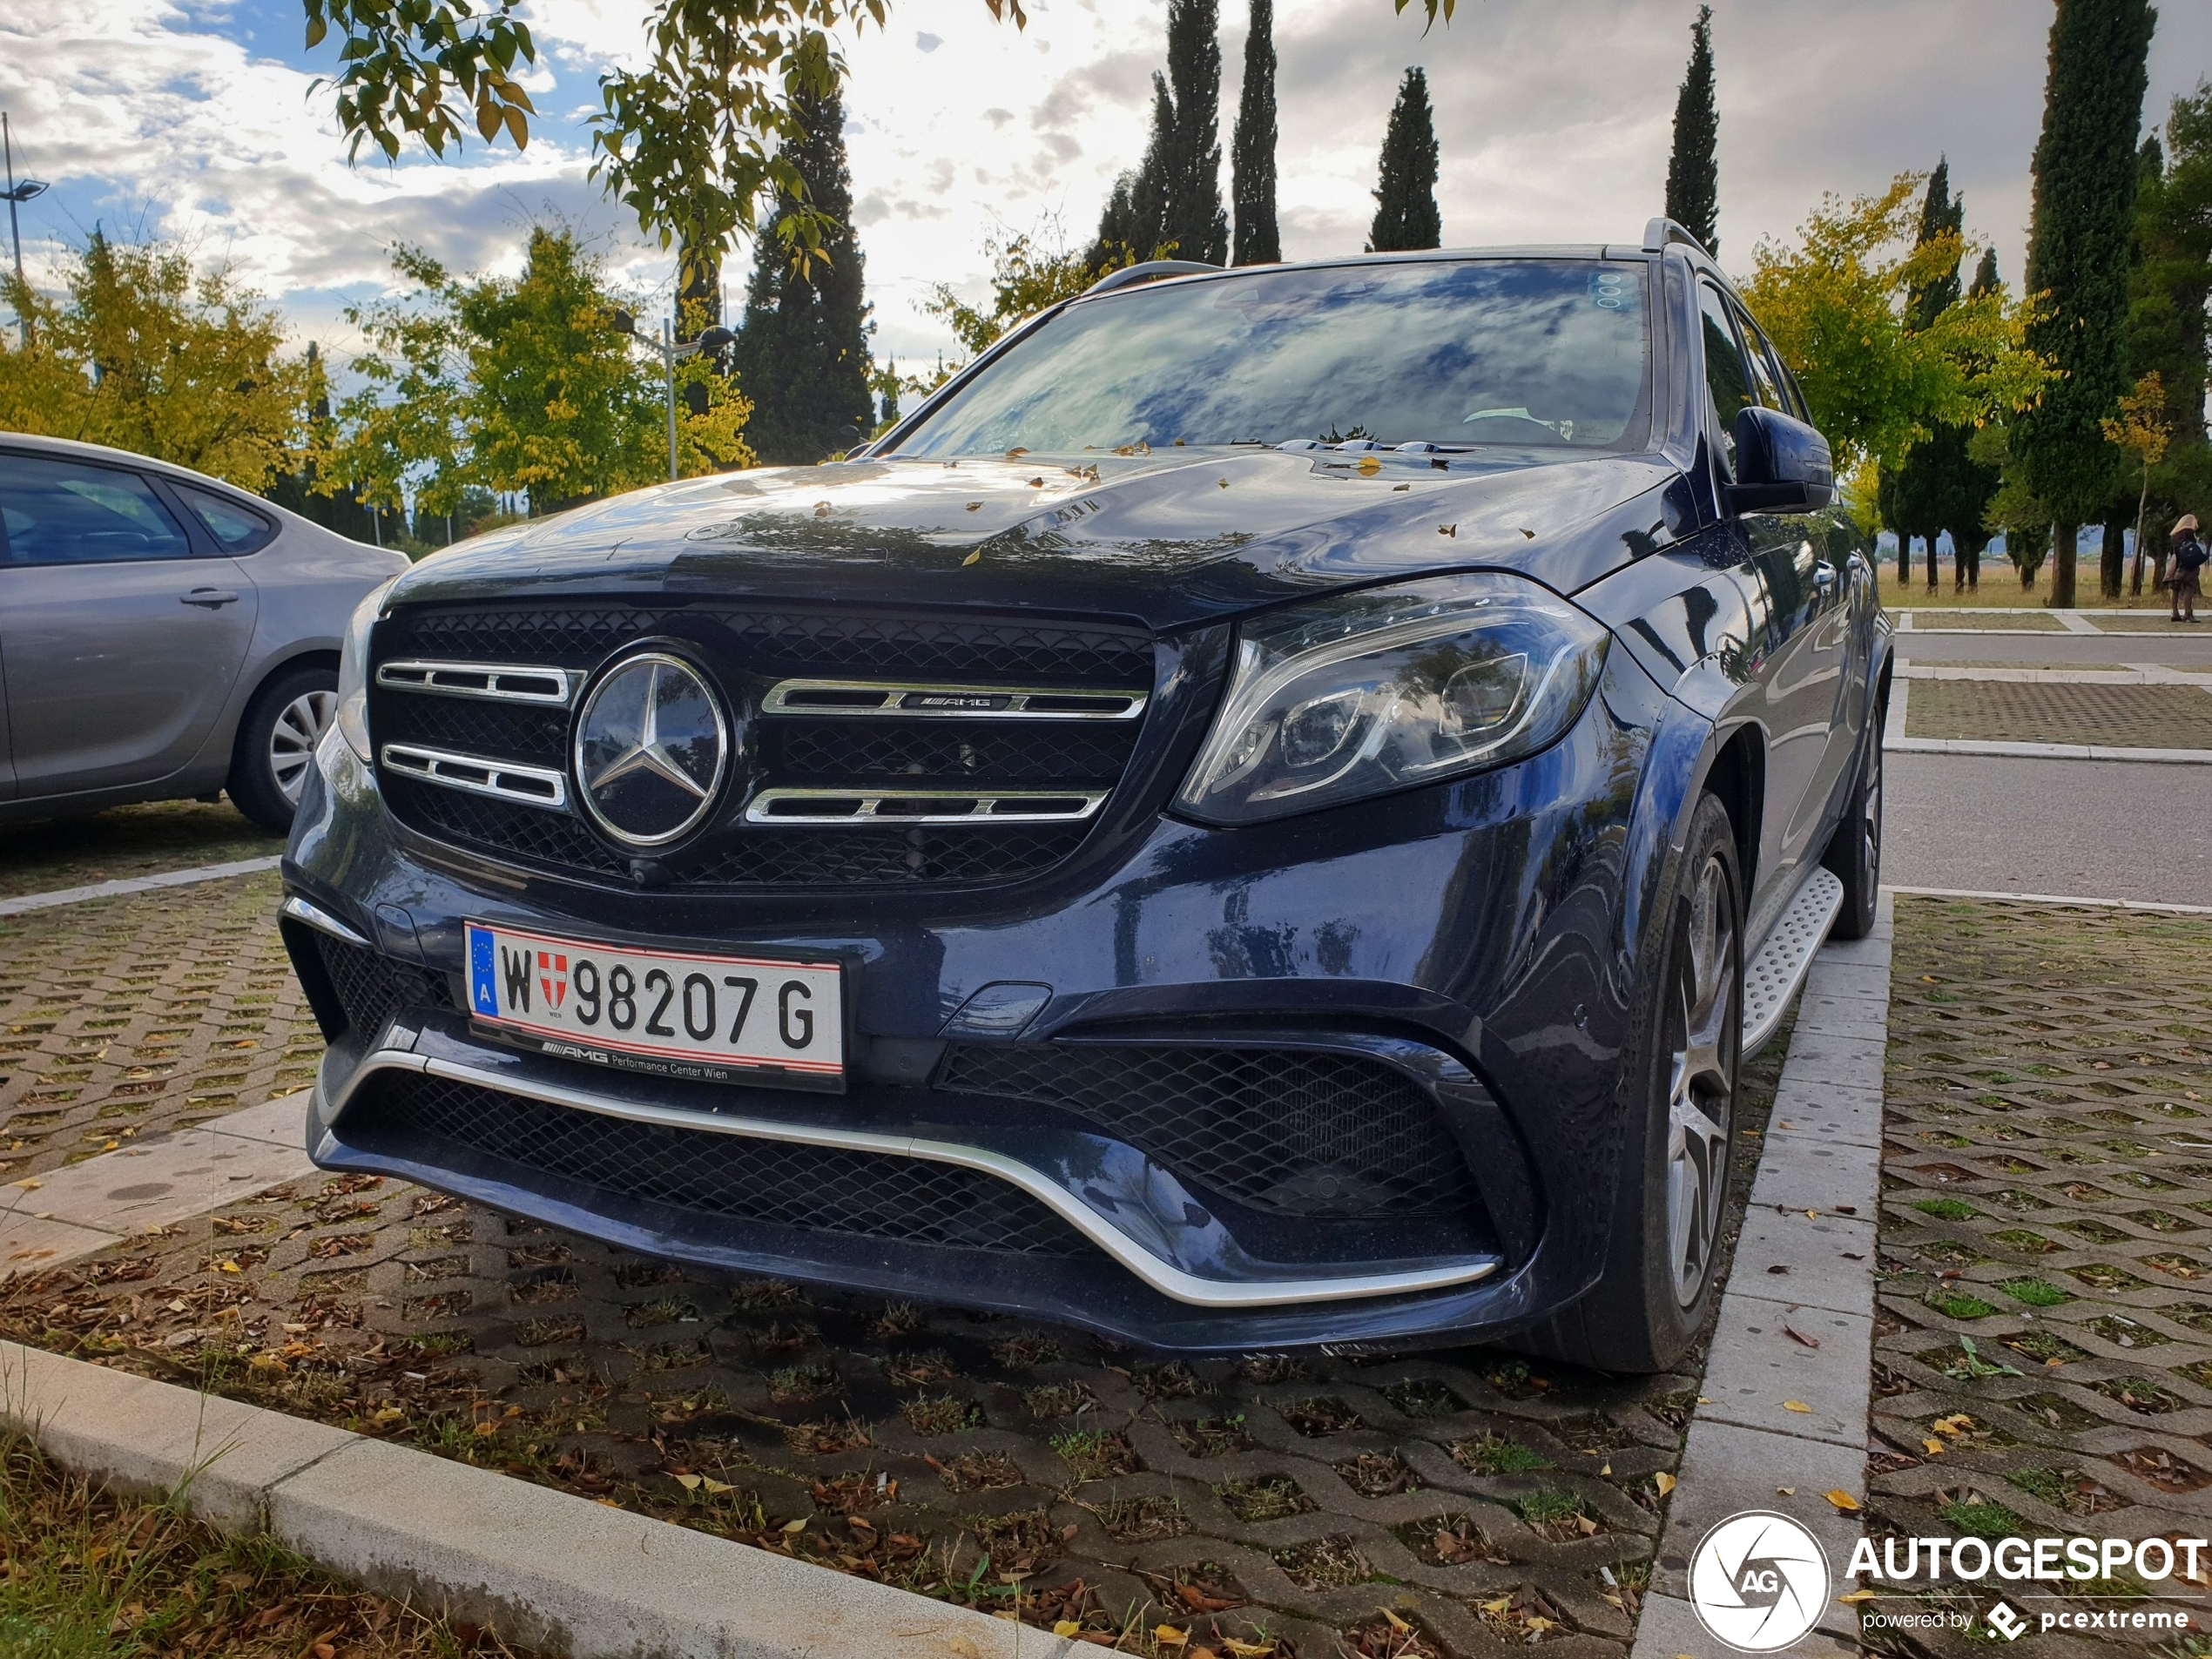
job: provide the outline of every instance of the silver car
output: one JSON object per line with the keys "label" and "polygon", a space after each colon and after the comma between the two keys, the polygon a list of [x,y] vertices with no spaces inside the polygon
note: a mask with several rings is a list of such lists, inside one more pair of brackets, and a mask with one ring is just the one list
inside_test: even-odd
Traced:
{"label": "silver car", "polygon": [[277,833],[287,829],[317,742],[334,715],[341,637],[360,600],[408,567],[405,556],[362,545],[210,477],[125,452],[61,440],[0,433],[0,820],[51,817],[151,799],[209,797],[224,789],[248,819]]}

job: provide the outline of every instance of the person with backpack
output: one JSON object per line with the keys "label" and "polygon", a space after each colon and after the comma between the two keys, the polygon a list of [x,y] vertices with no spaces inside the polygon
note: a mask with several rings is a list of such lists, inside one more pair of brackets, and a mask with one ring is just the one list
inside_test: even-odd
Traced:
{"label": "person with backpack", "polygon": [[2195,515],[2185,515],[2175,523],[2171,535],[2172,570],[2167,583],[2172,592],[2171,621],[2195,623],[2195,602],[2200,592],[2201,573],[2209,556],[2200,535]]}

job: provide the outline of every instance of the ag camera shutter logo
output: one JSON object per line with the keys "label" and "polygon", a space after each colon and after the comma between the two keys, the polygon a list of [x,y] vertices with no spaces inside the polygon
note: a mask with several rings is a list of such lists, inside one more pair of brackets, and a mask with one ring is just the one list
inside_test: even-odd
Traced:
{"label": "ag camera shutter logo", "polygon": [[1689,1589],[1693,1609],[1710,1635],[1732,1649],[1750,1653],[1771,1653],[1791,1646],[1812,1630],[1829,1599],[1831,1572],[1820,1544],[1801,1523],[1777,1513],[1754,1511],[1730,1516],[1708,1531],[1691,1558]]}

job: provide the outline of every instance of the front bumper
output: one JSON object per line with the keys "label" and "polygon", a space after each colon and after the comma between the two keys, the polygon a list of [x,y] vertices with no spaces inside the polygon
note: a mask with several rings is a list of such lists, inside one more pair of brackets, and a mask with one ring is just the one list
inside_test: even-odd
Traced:
{"label": "front bumper", "polygon": [[[333,1042],[311,1108],[309,1151],[325,1167],[386,1172],[647,1252],[712,1266],[1059,1319],[1164,1349],[1212,1352],[1319,1343],[1418,1344],[1504,1335],[1548,1314],[1588,1285],[1602,1258],[1635,948],[1627,921],[1638,803],[1653,732],[1673,709],[1619,652],[1588,714],[1567,740],[1518,767],[1364,807],[1237,833],[1157,821],[1123,845],[1089,850],[1072,871],[981,896],[821,896],[805,903],[619,892],[482,867],[395,826],[350,752],[327,743],[287,861],[287,941]],[[1242,1199],[1097,1120],[944,1086],[951,1055],[996,1049],[1060,1056],[1089,1050],[1321,1055],[1414,1090],[1465,1163],[1463,1203],[1357,1215]],[[462,921],[473,917],[595,937],[836,953],[849,963],[852,1088],[841,1096],[678,1081],[515,1051],[469,1026],[457,995]],[[329,947],[366,951],[412,981],[376,1006],[348,1009],[329,968]],[[962,1016],[977,990],[1011,982],[1047,988],[1043,1007],[1011,1031]]]}

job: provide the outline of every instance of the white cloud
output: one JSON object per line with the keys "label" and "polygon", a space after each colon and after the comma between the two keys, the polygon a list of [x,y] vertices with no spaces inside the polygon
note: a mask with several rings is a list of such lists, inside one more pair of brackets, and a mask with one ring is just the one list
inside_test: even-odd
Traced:
{"label": "white cloud", "polygon": [[[527,14],[544,55],[530,82],[545,115],[526,154],[471,145],[456,164],[347,165],[326,91],[310,91],[313,74],[249,45],[253,24],[297,41],[296,0],[9,0],[0,13],[0,94],[36,166],[58,187],[27,215],[31,239],[82,239],[94,218],[135,219],[225,254],[328,343],[341,300],[384,283],[388,246],[406,239],[462,266],[511,263],[530,217],[550,210],[570,217],[642,287],[666,287],[670,260],[586,179],[597,74],[644,59],[645,0],[529,0]],[[1671,113],[1694,7],[1600,0],[1486,0],[1424,34],[1417,6],[1397,17],[1386,0],[1278,0],[1281,221],[1292,258],[1356,250],[1368,226],[1377,149],[1400,74],[1410,63],[1426,67],[1444,158],[1439,199],[1448,243],[1632,239],[1659,206]],[[981,0],[894,0],[894,24],[849,38],[848,146],[880,349],[914,360],[951,342],[916,305],[935,281],[982,293],[984,237],[1060,214],[1071,239],[1085,239],[1112,179],[1142,153],[1152,72],[1163,59],[1164,0],[1031,0],[1027,31],[993,23]],[[1760,236],[1786,234],[1826,190],[1871,191],[1947,152],[1972,227],[1996,241],[2006,275],[2018,276],[2028,205],[2028,161],[2040,118],[2048,9],[2014,0],[1719,0],[1714,22],[1721,97],[1722,252],[1740,269]],[[2162,7],[2146,113],[2153,118],[2212,64],[2212,7]],[[1224,0],[1222,144],[1227,150],[1241,70],[1244,6]]]}

